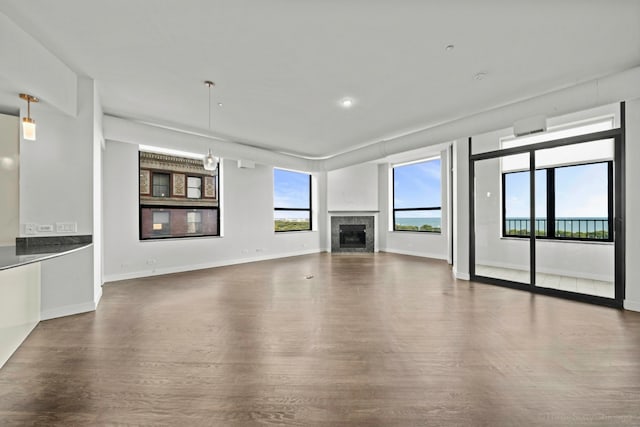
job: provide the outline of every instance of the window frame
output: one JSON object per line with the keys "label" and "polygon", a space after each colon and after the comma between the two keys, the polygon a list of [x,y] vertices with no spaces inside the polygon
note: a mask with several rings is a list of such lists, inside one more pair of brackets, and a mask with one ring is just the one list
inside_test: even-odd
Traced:
{"label": "window frame", "polygon": [[[172,184],[172,178],[171,173],[158,171],[151,171],[151,193],[152,197],[165,198],[171,198],[172,194],[171,188]],[[155,186],[156,188],[155,179],[156,176],[166,176],[168,181],[166,185],[167,188],[166,195],[162,196],[155,195]]]}
{"label": "window frame", "polygon": [[[421,233],[442,234],[442,196],[443,192],[442,177],[442,156],[437,156],[426,159],[394,165],[391,167],[392,171],[392,180],[391,184],[392,192],[392,198],[391,202],[392,208],[392,228],[393,232],[416,232]],[[395,208],[395,178],[396,168],[406,166],[422,163],[425,163],[436,160],[440,160],[440,206],[436,207],[435,206],[425,207],[399,208]],[[433,210],[441,211],[440,220],[440,231],[428,230],[404,230],[396,228],[396,212],[409,211],[435,211]]]}
{"label": "window frame", "polygon": [[168,219],[167,223],[163,222],[159,224],[167,224],[167,229],[157,230],[159,231],[153,230],[152,236],[158,236],[158,238],[163,238],[161,237],[171,235],[171,224],[172,216],[170,211],[159,210],[157,211],[152,211],[151,214],[152,220],[152,224],[155,224],[154,218],[155,214],[164,213],[167,215]]}
{"label": "window frame", "polygon": [[[549,240],[591,242],[613,242],[614,235],[613,224],[614,197],[613,193],[614,189],[614,175],[613,160],[599,160],[599,161],[565,164],[558,166],[539,168],[535,171],[546,170],[546,204],[547,208],[546,217],[547,224],[546,231],[546,235],[536,234],[534,238],[544,240]],[[593,165],[595,164],[607,164],[607,211],[608,215],[607,222],[607,229],[608,237],[604,239],[584,237],[576,237],[556,236],[555,187],[555,171],[562,168],[580,166]],[[501,198],[501,207],[502,221],[501,230],[503,238],[521,238],[530,239],[530,234],[507,234],[506,199],[506,175],[516,173],[521,173],[524,171],[501,172],[502,193]],[[531,222],[531,217],[526,220]]]}
{"label": "window frame", "polygon": [[[199,200],[203,199],[203,183],[204,181],[203,176],[199,175],[186,175],[185,180],[185,189],[186,199],[191,200]],[[189,184],[189,178],[195,178],[199,179],[200,184],[199,187],[190,187]],[[199,197],[189,197],[189,189],[191,188],[198,188],[200,195]]]}
{"label": "window frame", "polygon": [[274,201],[274,207],[273,209],[274,213],[278,211],[293,211],[308,212],[309,220],[309,228],[307,229],[279,230],[275,229],[275,216],[274,219],[274,233],[299,232],[304,232],[313,231],[312,200],[313,199],[312,192],[312,175],[311,173],[292,170],[282,168],[278,168],[274,167],[273,170],[274,181],[273,182],[273,190],[275,196],[275,171],[278,170],[306,175],[308,176],[308,183],[309,195],[308,208],[291,208],[276,206]]}
{"label": "window frame", "polygon": [[[187,211],[186,215],[187,223],[187,235],[201,235],[202,233],[203,228],[202,219],[202,209],[199,209],[195,210],[195,209],[191,211]],[[189,214],[193,214],[198,217],[199,221],[189,221]],[[196,227],[196,231],[193,232],[189,232],[189,224],[192,224],[190,223],[196,224],[195,229]]]}
{"label": "window frame", "polygon": [[[154,146],[138,150],[138,169],[139,173],[138,204],[138,241],[143,242],[148,242],[166,240],[212,238],[223,237],[223,232],[221,219],[222,213],[221,190],[222,176],[222,159],[220,159],[214,174],[203,169],[195,171],[177,170],[147,164],[143,165],[142,155],[165,156],[193,162],[196,157],[182,153],[166,153],[153,150]],[[156,234],[145,231],[144,210],[161,210],[168,209],[172,222],[174,217],[171,211],[186,211],[196,209],[201,212],[201,233]],[[165,197],[153,196],[153,174],[164,174],[169,175],[169,194]],[[201,198],[187,198],[188,177],[201,178],[200,184]],[[184,193],[180,194],[174,193],[175,185],[174,178],[178,175],[184,176]],[[205,215],[212,217],[215,221],[215,229],[207,233],[203,231],[207,223],[204,221]],[[213,194],[206,195],[205,191],[207,176],[212,178]],[[186,212],[184,218],[184,228],[188,228]],[[146,183],[146,189],[142,187],[143,179]],[[201,159],[196,164],[201,165]]]}

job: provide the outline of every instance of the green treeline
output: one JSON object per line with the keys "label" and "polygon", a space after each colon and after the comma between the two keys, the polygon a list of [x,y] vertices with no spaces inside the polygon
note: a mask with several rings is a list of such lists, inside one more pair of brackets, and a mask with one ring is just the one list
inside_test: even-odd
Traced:
{"label": "green treeline", "polygon": [[442,228],[438,227],[434,227],[430,225],[424,224],[419,227],[415,225],[411,225],[395,224],[395,230],[398,231],[419,231],[436,232],[440,232]]}
{"label": "green treeline", "polygon": [[275,226],[275,231],[299,231],[310,230],[310,221],[296,221],[274,220]]}
{"label": "green treeline", "polygon": [[[610,237],[607,230],[597,230],[599,231],[582,232],[556,231],[555,237],[565,238],[586,239],[593,239],[606,240]],[[529,231],[526,229],[511,229],[507,231],[507,236],[529,236]],[[546,236],[546,232],[543,230],[536,230],[536,236]]]}

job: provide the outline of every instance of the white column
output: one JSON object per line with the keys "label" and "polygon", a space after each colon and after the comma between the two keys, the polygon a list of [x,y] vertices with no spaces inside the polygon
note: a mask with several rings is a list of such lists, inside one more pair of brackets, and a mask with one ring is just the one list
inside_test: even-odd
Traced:
{"label": "white column", "polygon": [[454,225],[453,229],[454,241],[453,271],[456,278],[467,280],[469,279],[469,193],[469,168],[468,163],[469,151],[468,140],[465,138],[454,141],[453,150],[453,208],[454,212],[453,217]]}

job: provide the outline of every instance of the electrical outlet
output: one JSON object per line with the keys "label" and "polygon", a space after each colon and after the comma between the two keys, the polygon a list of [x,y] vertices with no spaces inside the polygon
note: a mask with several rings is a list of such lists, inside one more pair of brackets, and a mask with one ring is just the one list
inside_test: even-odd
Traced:
{"label": "electrical outlet", "polygon": [[24,224],[24,230],[25,234],[36,234],[37,230],[37,225],[32,223],[26,223],[28,224]]}

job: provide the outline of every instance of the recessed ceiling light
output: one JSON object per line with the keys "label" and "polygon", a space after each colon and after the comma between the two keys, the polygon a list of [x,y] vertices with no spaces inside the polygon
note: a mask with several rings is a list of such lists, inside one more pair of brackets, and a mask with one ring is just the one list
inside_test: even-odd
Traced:
{"label": "recessed ceiling light", "polygon": [[344,98],[339,101],[340,106],[341,106],[346,109],[350,108],[354,105],[355,101],[351,98],[346,97],[348,98]]}
{"label": "recessed ceiling light", "polygon": [[219,106],[220,107],[224,106],[223,105],[223,103],[220,102],[216,104]]}
{"label": "recessed ceiling light", "polygon": [[487,73],[485,72],[479,72],[475,74],[474,77],[475,80],[482,80],[486,78],[487,77]]}
{"label": "recessed ceiling light", "polygon": [[456,47],[452,44],[450,44],[446,46],[445,49],[447,51],[451,51]]}

